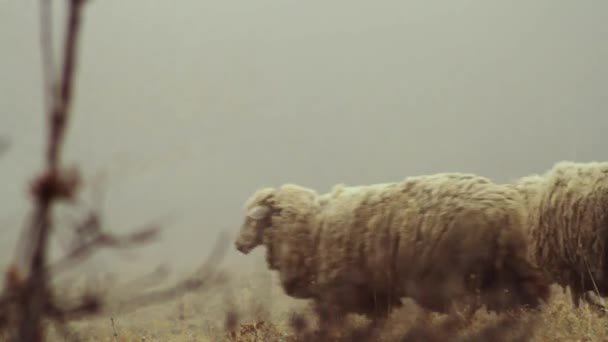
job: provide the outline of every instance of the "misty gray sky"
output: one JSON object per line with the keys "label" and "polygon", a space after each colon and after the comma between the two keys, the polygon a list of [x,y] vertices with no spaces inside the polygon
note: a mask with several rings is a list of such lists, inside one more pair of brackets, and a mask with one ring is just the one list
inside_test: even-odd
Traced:
{"label": "misty gray sky", "polygon": [[[103,171],[106,178],[104,211],[108,228],[123,232],[156,218],[172,216],[161,242],[129,255],[132,262],[167,262],[185,265],[203,258],[220,228],[237,229],[243,217],[242,204],[256,188],[294,182],[325,192],[335,183],[362,184],[400,180],[409,175],[449,171],[475,172],[502,181],[548,169],[556,160],[608,160],[605,138],[608,127],[608,2],[604,0],[511,2],[503,1],[299,1],[287,0],[225,1],[93,0],[86,6],[75,95],[74,116],[68,131],[64,161],[78,163],[88,180]],[[27,183],[42,165],[44,124],[39,47],[37,1],[0,0],[0,20],[0,134],[11,138],[11,148],[0,160],[0,230],[0,266],[10,257],[30,202],[25,193]],[[248,260],[231,250],[234,260]]]}

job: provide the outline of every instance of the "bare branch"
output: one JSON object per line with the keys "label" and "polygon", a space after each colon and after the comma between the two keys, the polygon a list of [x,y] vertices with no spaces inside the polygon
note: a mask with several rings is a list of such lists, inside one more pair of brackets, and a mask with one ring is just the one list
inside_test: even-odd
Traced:
{"label": "bare branch", "polygon": [[116,236],[109,233],[102,232],[98,227],[98,222],[95,216],[91,216],[85,223],[91,227],[96,227],[90,234],[81,236],[79,241],[74,244],[72,248],[64,258],[51,266],[52,273],[60,272],[71,266],[75,263],[80,262],[91,255],[97,250],[101,248],[114,248],[118,249],[127,248],[146,243],[157,237],[161,227],[155,226],[147,227],[133,233],[122,236]]}
{"label": "bare branch", "polygon": [[0,156],[7,152],[10,147],[10,142],[8,138],[3,136],[0,136]]}
{"label": "bare branch", "polygon": [[229,235],[225,232],[220,235],[211,252],[197,272],[198,276],[196,275],[188,278],[166,289],[149,292],[139,296],[121,302],[108,308],[108,311],[115,313],[123,313],[145,306],[167,301],[176,298],[184,293],[201,290],[215,284],[222,283],[224,279],[221,273],[216,272],[217,266],[224,257],[228,249],[229,243]]}
{"label": "bare branch", "polygon": [[[59,156],[70,110],[74,71],[76,63],[77,42],[79,37],[79,27],[83,0],[71,0],[68,4],[68,21],[67,34],[65,42],[64,63],[61,83],[61,93],[53,98],[52,109],[50,115],[47,158],[47,171],[34,183],[40,187],[36,189],[36,205],[31,233],[33,237],[32,257],[30,261],[28,278],[23,291],[23,313],[19,321],[18,335],[20,341],[42,341],[44,337],[42,321],[44,308],[47,304],[47,297],[48,293],[47,284],[48,278],[45,265],[48,246],[48,238],[52,228],[51,215],[51,208],[54,200],[69,194],[63,193],[66,178],[58,171]],[[42,7],[41,17],[50,17],[50,6]]]}
{"label": "bare branch", "polygon": [[64,63],[62,69],[62,77],[58,96],[54,97],[54,101],[51,114],[49,126],[50,130],[49,135],[49,145],[47,153],[47,161],[50,170],[55,171],[59,161],[59,154],[63,141],[65,130],[68,122],[73,91],[74,75],[77,63],[77,51],[82,8],[85,0],[69,0],[68,4],[68,16],[67,35],[64,44]]}
{"label": "bare branch", "polygon": [[[47,261],[51,235],[54,231],[53,205],[60,201],[74,201],[81,183],[81,178],[77,168],[65,168],[60,161],[61,151],[71,112],[74,78],[77,62],[77,52],[83,6],[86,0],[67,0],[68,17],[63,50],[63,63],[59,80],[55,79],[53,66],[51,0],[40,0],[40,40],[44,79],[45,105],[48,129],[45,170],[32,182],[31,191],[34,202],[34,208],[21,237],[21,242],[18,247],[20,253],[6,275],[3,291],[0,295],[0,330],[8,330],[8,338],[19,341],[40,342],[45,339],[44,319],[49,319],[67,337],[66,323],[71,320],[89,317],[105,311],[123,311],[172,299],[188,291],[200,290],[213,284],[222,279],[214,272],[229,246],[228,233],[221,236],[211,254],[197,274],[163,290],[150,291],[112,305],[103,302],[100,295],[87,292],[73,300],[58,297],[54,292],[53,281],[58,272],[82,261],[101,248],[125,249],[146,243],[157,237],[160,230],[160,225],[150,225],[132,233],[120,236],[103,231],[99,212],[92,212],[81,222],[73,227],[73,235],[66,254],[59,262],[49,266]],[[161,270],[150,277],[139,279],[147,284],[167,274]],[[4,146],[0,138],[0,154]]]}
{"label": "bare branch", "polygon": [[54,71],[54,64],[52,40],[53,35],[52,18],[52,5],[51,0],[40,0],[39,14],[40,24],[40,41],[42,65],[43,87],[43,94],[45,101],[45,111],[49,113],[52,105],[54,91],[56,91],[54,82],[55,78]]}

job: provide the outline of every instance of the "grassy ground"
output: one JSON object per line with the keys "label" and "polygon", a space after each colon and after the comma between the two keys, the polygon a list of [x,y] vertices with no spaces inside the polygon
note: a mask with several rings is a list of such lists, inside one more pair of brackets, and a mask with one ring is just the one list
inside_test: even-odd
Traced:
{"label": "grassy ground", "polygon": [[[175,301],[139,309],[133,312],[112,317],[107,315],[91,320],[72,323],[69,330],[82,341],[228,341],[225,326],[228,318],[237,334],[237,341],[255,341],[254,336],[258,334],[258,341],[288,341],[294,330],[292,325],[294,313],[310,312],[306,302],[292,299],[284,295],[269,272],[260,271],[260,273],[245,275],[231,281],[231,285],[211,292],[187,294]],[[529,313],[501,317],[480,310],[469,327],[451,326],[446,316],[434,315],[423,320],[416,305],[408,301],[405,306],[394,312],[372,340],[383,341],[449,341],[453,340],[472,341],[524,340],[539,341],[608,341],[608,317],[602,317],[586,305],[576,310],[572,305],[566,292],[555,286],[552,300],[537,318]],[[350,327],[365,327],[370,323],[358,315],[349,319]],[[52,340],[61,341],[65,340],[51,331]],[[517,323],[504,321],[504,317],[517,318]]]}

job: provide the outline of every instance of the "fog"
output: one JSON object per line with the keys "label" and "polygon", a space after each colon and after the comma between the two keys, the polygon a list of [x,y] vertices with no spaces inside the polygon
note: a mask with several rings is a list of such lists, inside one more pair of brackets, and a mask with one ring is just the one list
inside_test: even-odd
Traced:
{"label": "fog", "polygon": [[[448,171],[474,172],[501,181],[543,171],[559,160],[608,160],[604,137],[608,126],[608,2],[552,0],[530,2],[448,1],[222,1],[90,0],[85,9],[73,114],[66,139],[64,161],[79,166],[86,180],[85,196],[97,175],[104,177],[104,227],[125,233],[157,218],[167,218],[162,240],[147,247],[119,255],[124,262],[146,270],[161,262],[188,269],[203,261],[221,229],[237,230],[243,217],[243,201],[258,188],[292,182],[327,192],[335,183],[362,184],[402,180],[405,176]],[[0,159],[0,266],[12,259],[19,231],[32,204],[25,190],[34,175],[41,170],[45,137],[37,1],[1,0],[0,5],[0,135],[10,138],[11,146]],[[230,262],[239,264],[263,261],[261,251],[247,258],[230,249]],[[56,6],[56,46],[59,53],[63,6]],[[117,268],[102,255],[91,262],[98,270]]]}

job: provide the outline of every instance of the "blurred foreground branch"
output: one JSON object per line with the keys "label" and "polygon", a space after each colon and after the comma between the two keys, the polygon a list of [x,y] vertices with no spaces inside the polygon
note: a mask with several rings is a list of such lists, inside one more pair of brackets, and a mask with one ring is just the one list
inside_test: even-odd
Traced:
{"label": "blurred foreground branch", "polygon": [[[34,206],[31,216],[21,238],[22,243],[18,247],[18,257],[6,273],[3,291],[0,295],[0,338],[13,341],[36,342],[45,340],[45,319],[53,322],[62,330],[66,329],[65,323],[70,320],[88,317],[109,310],[115,312],[174,298],[187,291],[199,290],[212,283],[214,276],[213,270],[221,260],[228,244],[226,236],[221,238],[202,269],[193,276],[166,289],[143,294],[118,303],[107,303],[98,295],[83,293],[74,303],[58,296],[52,285],[54,275],[84,260],[99,248],[130,248],[150,241],[157,236],[160,227],[152,226],[121,237],[102,230],[98,213],[93,212],[82,222],[72,227],[75,236],[65,256],[53,265],[49,265],[48,256],[51,235],[55,227],[52,214],[54,205],[74,202],[81,184],[81,178],[77,167],[67,168],[61,164],[61,154],[72,106],[74,89],[74,78],[77,68],[78,46],[82,16],[85,0],[67,0],[67,20],[64,40],[62,65],[59,79],[54,79],[50,28],[52,7],[49,0],[41,0],[41,41],[47,123],[46,162],[44,170],[32,183],[31,190]],[[0,140],[0,154],[7,148]]]}
{"label": "blurred foreground branch", "polygon": [[7,152],[10,147],[10,140],[6,137],[0,136],[0,156]]}
{"label": "blurred foreground branch", "polygon": [[189,277],[176,283],[164,289],[152,291],[124,300],[114,302],[110,302],[107,309],[114,314],[122,314],[141,307],[158,303],[174,299],[188,292],[204,290],[209,288],[210,286],[223,284],[226,280],[223,273],[217,271],[217,267],[227,252],[229,244],[229,234],[223,233],[217,240],[213,249],[202,266]]}

